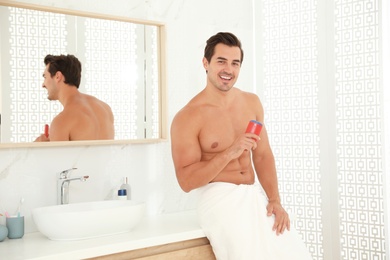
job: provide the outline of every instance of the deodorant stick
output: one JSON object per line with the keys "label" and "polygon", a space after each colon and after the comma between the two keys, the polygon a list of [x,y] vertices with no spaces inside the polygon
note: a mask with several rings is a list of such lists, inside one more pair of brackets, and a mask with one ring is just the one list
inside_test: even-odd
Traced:
{"label": "deodorant stick", "polygon": [[49,134],[49,125],[47,124],[45,124],[44,131],[45,136],[48,138]]}
{"label": "deodorant stick", "polygon": [[251,120],[248,124],[246,131],[246,133],[253,133],[259,136],[263,125],[259,122],[255,120]]}

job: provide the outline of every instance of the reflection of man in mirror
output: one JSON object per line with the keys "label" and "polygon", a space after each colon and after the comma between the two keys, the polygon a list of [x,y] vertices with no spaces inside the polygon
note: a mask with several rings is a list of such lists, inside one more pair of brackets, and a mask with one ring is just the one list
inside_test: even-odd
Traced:
{"label": "reflection of man in mirror", "polygon": [[48,100],[58,100],[63,106],[63,111],[58,114],[53,120],[50,125],[48,137],[43,133],[35,140],[36,142],[51,141],[66,141],[89,140],[101,140],[114,139],[114,117],[109,105],[98,99],[92,96],[82,93],[78,90],[81,79],[81,63],[74,55],[47,55],[44,60],[46,66],[43,74],[44,80],[42,87],[48,89]]}

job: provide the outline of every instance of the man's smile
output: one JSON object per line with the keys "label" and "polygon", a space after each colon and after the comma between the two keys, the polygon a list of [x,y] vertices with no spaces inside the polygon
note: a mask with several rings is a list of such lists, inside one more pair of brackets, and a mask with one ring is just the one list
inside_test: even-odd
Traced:
{"label": "man's smile", "polygon": [[232,76],[224,75],[220,75],[220,78],[224,80],[231,80],[232,78]]}

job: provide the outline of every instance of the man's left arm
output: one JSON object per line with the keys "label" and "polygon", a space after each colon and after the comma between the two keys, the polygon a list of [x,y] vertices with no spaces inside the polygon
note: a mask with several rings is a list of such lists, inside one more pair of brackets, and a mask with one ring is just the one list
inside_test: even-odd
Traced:
{"label": "man's left arm", "polygon": [[260,136],[260,141],[258,141],[258,147],[252,151],[253,162],[257,176],[262,186],[265,191],[268,198],[267,213],[268,217],[269,216],[275,215],[275,220],[273,230],[276,231],[277,235],[281,234],[286,230],[284,229],[290,230],[290,221],[289,217],[287,213],[282,206],[279,193],[277,176],[274,157],[270,146],[266,130],[264,124]]}

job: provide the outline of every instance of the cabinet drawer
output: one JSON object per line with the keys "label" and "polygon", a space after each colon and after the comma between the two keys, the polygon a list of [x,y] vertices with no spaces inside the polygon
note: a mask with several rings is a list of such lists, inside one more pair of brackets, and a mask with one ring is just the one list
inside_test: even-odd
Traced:
{"label": "cabinet drawer", "polygon": [[123,260],[127,259],[146,260],[178,260],[182,259],[189,260],[214,260],[216,259],[214,255],[210,244],[208,239],[206,237],[172,243],[156,246],[134,250],[129,251],[120,253],[97,257],[95,258],[89,258],[96,260]]}

